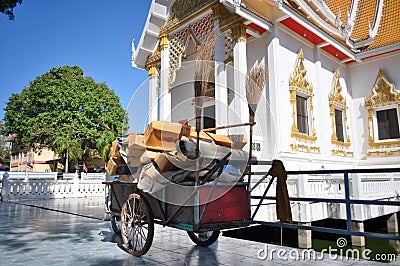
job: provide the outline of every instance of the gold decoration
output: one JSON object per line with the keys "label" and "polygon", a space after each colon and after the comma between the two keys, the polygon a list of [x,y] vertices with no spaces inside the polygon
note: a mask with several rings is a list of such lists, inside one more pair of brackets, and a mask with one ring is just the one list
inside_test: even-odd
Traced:
{"label": "gold decoration", "polygon": [[149,79],[156,78],[157,76],[157,70],[156,65],[151,65],[148,70]]}
{"label": "gold decoration", "polygon": [[232,35],[232,39],[237,42],[245,42],[247,41],[246,34],[246,26],[241,22],[236,22],[231,28]]}
{"label": "gold decoration", "polygon": [[[313,88],[312,84],[308,82],[306,77],[307,71],[304,66],[304,54],[301,48],[297,57],[295,65],[293,74],[290,74],[289,81],[290,98],[290,102],[292,109],[292,123],[291,132],[292,142],[291,146],[292,150],[296,150],[308,152],[315,152],[320,153],[320,148],[316,144],[317,139],[316,132],[314,127],[313,104]],[[296,98],[297,94],[305,95],[308,99],[310,108],[310,114],[312,118],[311,125],[310,129],[311,135],[307,135],[299,132],[297,125],[297,107],[296,109],[297,102]]]}
{"label": "gold decoration", "polygon": [[146,68],[150,68],[151,65],[158,65],[160,63],[161,59],[161,53],[159,45],[152,55],[150,55],[147,59],[146,64]]}
{"label": "gold decoration", "polygon": [[[353,152],[349,150],[351,145],[350,141],[349,128],[347,121],[347,111],[346,100],[343,96],[342,89],[340,82],[340,70],[338,69],[334,74],[332,84],[332,90],[329,95],[329,101],[330,113],[332,124],[332,134],[331,139],[332,147],[331,151],[332,155],[341,156],[353,156]],[[336,133],[335,114],[335,109],[337,108],[343,110],[343,114],[344,118],[343,123],[343,127],[346,128],[346,142],[339,141]]]}
{"label": "gold decoration", "polygon": [[232,13],[228,10],[221,4],[217,4],[212,7],[212,8],[214,19],[218,20],[219,21],[219,25],[221,32],[223,32],[230,29],[234,24],[240,22],[244,22],[243,18],[240,16],[236,14]]}
{"label": "gold decoration", "polygon": [[169,48],[169,44],[168,35],[166,34],[162,34],[164,35],[160,35],[159,40],[160,38],[160,44],[159,44],[161,51],[165,49],[168,49]]}
{"label": "gold decoration", "polygon": [[374,120],[376,119],[374,116],[374,111],[379,108],[391,105],[395,105],[399,111],[400,107],[400,93],[395,89],[395,85],[392,83],[390,81],[382,70],[383,69],[379,69],[375,82],[371,90],[372,92],[371,97],[364,99],[365,106],[367,110],[368,116],[368,143],[370,147],[367,152],[368,156],[376,155],[391,156],[400,153],[400,140],[378,140],[375,138],[377,129],[374,125]]}
{"label": "gold decoration", "polygon": [[218,1],[214,0],[175,0],[172,6],[166,23],[159,31],[164,34],[172,31],[176,28],[183,24],[186,20],[190,20],[191,17],[199,15],[197,14],[205,9],[213,3]]}

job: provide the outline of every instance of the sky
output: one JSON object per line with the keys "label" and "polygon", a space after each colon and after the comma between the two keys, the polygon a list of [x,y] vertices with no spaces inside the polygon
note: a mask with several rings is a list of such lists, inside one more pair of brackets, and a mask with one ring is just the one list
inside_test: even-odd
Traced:
{"label": "sky", "polygon": [[[49,71],[53,67],[68,65],[81,67],[85,76],[91,76],[97,83],[104,82],[120,97],[122,108],[127,108],[135,91],[147,79],[147,71],[131,68],[131,43],[134,38],[136,46],[140,39],[142,31],[146,21],[151,0],[117,0],[113,1],[105,0],[23,0],[22,4],[14,8],[15,20],[10,21],[6,15],[0,13],[0,119],[3,119],[5,105],[12,93],[20,93],[24,87],[29,87],[29,82]],[[144,120],[147,113],[147,99],[135,100],[136,117],[141,116]],[[143,127],[141,122],[136,129],[131,123],[131,130],[138,131]],[[146,97],[145,93],[141,92],[142,96]]]}

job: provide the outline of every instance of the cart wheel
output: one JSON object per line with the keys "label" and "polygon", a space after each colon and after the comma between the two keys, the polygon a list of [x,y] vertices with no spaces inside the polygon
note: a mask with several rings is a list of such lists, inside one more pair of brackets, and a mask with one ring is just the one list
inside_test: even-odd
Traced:
{"label": "cart wheel", "polygon": [[212,244],[218,239],[220,232],[219,230],[215,231],[209,231],[200,233],[196,233],[189,231],[187,231],[188,234],[191,240],[196,244],[200,246],[206,247]]}
{"label": "cart wheel", "polygon": [[134,193],[130,195],[125,203],[123,204],[121,214],[121,231],[122,239],[129,253],[135,256],[140,256],[145,254],[150,248],[153,240],[154,232],[154,223],[153,214],[149,204],[146,198],[139,194]]}
{"label": "cart wheel", "polygon": [[120,219],[121,219],[120,216],[118,216],[112,215],[111,218],[111,224],[113,231],[117,234],[121,234]]}

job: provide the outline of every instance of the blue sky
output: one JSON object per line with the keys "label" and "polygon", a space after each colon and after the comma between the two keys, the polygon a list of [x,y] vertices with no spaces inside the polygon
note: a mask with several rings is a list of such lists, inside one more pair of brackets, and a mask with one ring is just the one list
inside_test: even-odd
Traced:
{"label": "blue sky", "polygon": [[[4,115],[5,103],[12,93],[20,93],[24,87],[29,87],[29,82],[56,66],[71,65],[79,65],[83,70],[85,75],[93,77],[98,82],[104,82],[120,97],[122,106],[126,109],[134,92],[147,77],[146,71],[136,69],[131,67],[131,42],[133,37],[138,44],[146,20],[151,0],[118,0],[114,1],[104,0],[70,0],[66,1],[44,0],[23,0],[22,5],[18,5],[14,10],[15,20],[10,22],[7,16],[0,13],[0,120]],[[142,101],[138,101],[138,113],[145,117],[147,109],[147,98]]]}

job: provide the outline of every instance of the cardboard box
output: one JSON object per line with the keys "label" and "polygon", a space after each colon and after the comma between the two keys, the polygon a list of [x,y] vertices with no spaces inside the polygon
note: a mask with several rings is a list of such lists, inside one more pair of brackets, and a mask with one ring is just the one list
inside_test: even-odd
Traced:
{"label": "cardboard box", "polygon": [[214,133],[209,133],[209,135],[214,141],[217,145],[220,145],[225,147],[232,148],[233,144],[232,140],[227,136],[223,135],[213,134]]}
{"label": "cardboard box", "polygon": [[232,144],[232,148],[242,150],[245,145],[247,144],[247,140],[245,136],[242,134],[238,134],[234,135],[229,135],[230,140],[231,138]]}
{"label": "cardboard box", "polygon": [[159,153],[159,152],[152,151],[146,150],[142,155],[140,158],[140,163],[144,165],[145,164],[147,164],[154,160]]}
{"label": "cardboard box", "polygon": [[126,150],[127,154],[127,156],[136,158],[140,158],[145,151],[146,151],[146,147],[144,143],[144,136],[142,135],[137,134],[133,135],[130,135],[128,138],[129,142],[128,146]]}
{"label": "cardboard box", "polygon": [[158,153],[154,160],[154,162],[156,165],[158,170],[162,173],[165,173],[163,172],[179,169],[173,164],[172,164],[165,153]]}
{"label": "cardboard box", "polygon": [[117,142],[115,139],[112,143],[111,147],[110,148],[110,158],[121,158],[121,155],[119,151],[119,147]]}
{"label": "cardboard box", "polygon": [[144,142],[147,148],[160,151],[176,151],[176,142],[181,139],[182,134],[181,130],[182,130],[183,125],[176,123],[167,122],[159,121],[152,121],[147,128],[144,137]]}
{"label": "cardboard box", "polygon": [[127,166],[122,158],[110,158],[107,164],[107,169],[108,173],[112,176],[117,175],[130,174],[130,172],[128,166]]}

